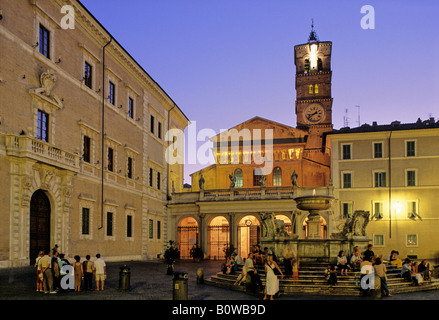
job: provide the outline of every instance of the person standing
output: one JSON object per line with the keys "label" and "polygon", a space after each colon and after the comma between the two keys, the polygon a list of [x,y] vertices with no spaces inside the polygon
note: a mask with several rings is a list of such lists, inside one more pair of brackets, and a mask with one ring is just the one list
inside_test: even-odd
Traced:
{"label": "person standing", "polygon": [[[106,276],[106,265],[104,260],[102,259],[100,254],[95,255],[97,259],[94,263],[94,268],[93,266],[95,281],[96,281],[97,291],[101,290],[102,292],[104,289],[104,283]],[[99,289],[99,284],[101,285],[100,288],[102,289]]]}
{"label": "person standing", "polygon": [[385,296],[390,297],[391,296],[388,289],[387,282],[387,277],[386,273],[387,271],[386,267],[384,263],[382,263],[381,258],[377,258],[375,262],[374,269],[376,275],[380,278],[381,282],[381,294]]}
{"label": "person standing", "polygon": [[39,261],[38,267],[42,270],[43,276],[43,288],[45,293],[49,293],[52,294],[56,293],[53,288],[53,275],[51,267],[51,263],[50,250],[46,250],[44,255]]}
{"label": "person standing", "polygon": [[84,275],[82,264],[80,262],[80,256],[77,255],[73,258],[75,259],[75,263],[73,264],[74,274],[75,291],[78,292],[80,292],[82,281],[82,279]]}
{"label": "person standing", "polygon": [[264,267],[265,267],[266,279],[266,283],[264,300],[266,300],[268,295],[269,297],[270,295],[270,300],[273,300],[273,296],[277,294],[279,291],[279,280],[276,275],[274,271],[276,269],[280,273],[281,277],[281,279],[283,279],[283,275],[281,270],[277,264],[273,259],[273,256],[270,254],[268,254],[267,257]]}
{"label": "person standing", "polygon": [[40,251],[37,258],[36,259],[35,267],[37,270],[37,292],[43,292],[43,273],[41,269],[39,267],[39,263],[40,259],[44,256],[44,251]]}
{"label": "person standing", "polygon": [[93,269],[93,265],[94,265],[92,261],[90,261],[90,255],[87,255],[86,257],[86,261],[83,262],[84,280],[84,289],[85,291],[92,290]]}

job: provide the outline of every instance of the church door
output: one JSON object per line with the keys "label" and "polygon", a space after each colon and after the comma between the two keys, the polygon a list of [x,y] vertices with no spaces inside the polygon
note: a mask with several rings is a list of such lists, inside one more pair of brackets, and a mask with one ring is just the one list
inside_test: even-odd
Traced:
{"label": "church door", "polygon": [[31,199],[30,206],[30,263],[34,264],[40,250],[50,249],[50,202],[45,192],[41,190],[37,190],[33,195]]}

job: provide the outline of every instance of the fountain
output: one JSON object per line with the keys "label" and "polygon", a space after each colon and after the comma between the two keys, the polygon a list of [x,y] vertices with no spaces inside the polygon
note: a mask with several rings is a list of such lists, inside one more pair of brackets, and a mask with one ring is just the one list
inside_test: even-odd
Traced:
{"label": "fountain", "polygon": [[321,239],[320,228],[321,221],[319,212],[329,210],[334,202],[335,198],[331,196],[319,195],[320,196],[315,195],[315,189],[312,196],[301,196],[295,198],[297,208],[301,210],[309,212],[308,219],[308,235],[307,239]]}
{"label": "fountain", "polygon": [[365,211],[356,211],[351,218],[347,219],[342,232],[331,234],[330,239],[324,239],[320,233],[321,223],[321,213],[330,210],[336,199],[332,196],[328,195],[316,195],[315,188],[311,195],[298,196],[294,198],[297,209],[309,213],[308,218],[308,235],[306,239],[299,239],[299,234],[287,234],[283,228],[279,226],[279,220],[275,220],[273,213],[265,213],[261,215],[262,220],[265,230],[261,238],[261,246],[269,248],[275,252],[277,256],[281,258],[286,250],[292,250],[295,254],[299,256],[300,260],[305,262],[322,261],[330,263],[334,263],[339,252],[343,250],[346,255],[352,253],[355,246],[359,246],[362,251],[366,249],[367,245],[370,241],[365,232],[365,229],[369,221],[369,212]]}

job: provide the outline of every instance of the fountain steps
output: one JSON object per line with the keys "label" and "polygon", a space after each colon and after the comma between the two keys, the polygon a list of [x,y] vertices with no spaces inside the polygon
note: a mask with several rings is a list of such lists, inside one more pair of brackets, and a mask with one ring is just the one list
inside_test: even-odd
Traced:
{"label": "fountain steps", "polygon": [[[328,285],[324,278],[324,274],[327,264],[322,263],[320,264],[301,265],[299,275],[299,279],[295,281],[290,278],[285,278],[280,280],[280,290],[281,294],[290,295],[332,295],[355,296],[360,296],[361,292],[358,285],[359,272],[355,271],[348,272],[348,276],[338,276],[338,281],[336,285]],[[401,270],[392,265],[387,265],[388,288],[391,294],[406,293],[439,289],[439,281],[424,281],[424,285],[420,286],[415,286],[408,282],[403,281],[399,276]],[[219,273],[204,282],[207,284],[233,290],[246,292],[246,288],[244,284],[239,286],[234,284],[241,271],[240,269],[236,274],[230,275]],[[265,276],[263,267],[258,266],[258,272],[260,275],[263,285],[265,285]]]}

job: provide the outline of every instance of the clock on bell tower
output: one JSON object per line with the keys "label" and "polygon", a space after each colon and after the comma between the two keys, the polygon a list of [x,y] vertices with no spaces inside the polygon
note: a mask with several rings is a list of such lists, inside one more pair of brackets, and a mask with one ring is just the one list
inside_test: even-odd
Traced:
{"label": "clock on bell tower", "polygon": [[331,64],[332,42],[328,41],[319,41],[313,25],[307,44],[295,45],[296,87],[296,106],[297,128],[319,128],[319,131],[327,131],[332,130],[332,106],[333,102],[332,95],[332,77]]}

